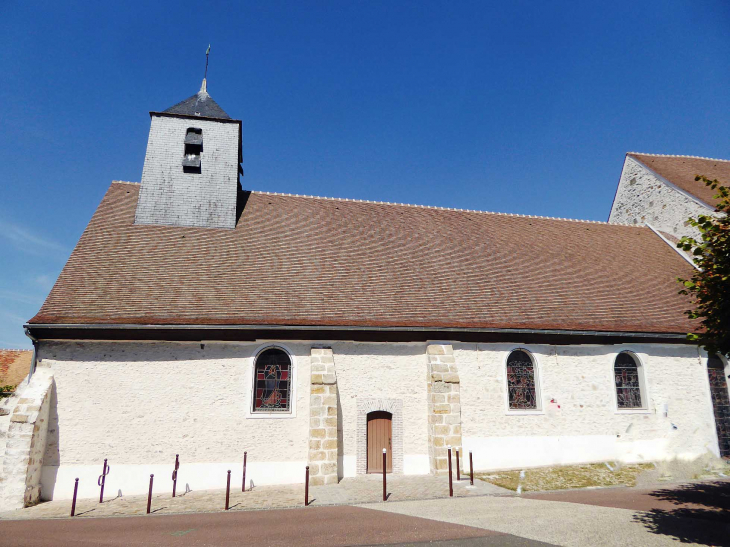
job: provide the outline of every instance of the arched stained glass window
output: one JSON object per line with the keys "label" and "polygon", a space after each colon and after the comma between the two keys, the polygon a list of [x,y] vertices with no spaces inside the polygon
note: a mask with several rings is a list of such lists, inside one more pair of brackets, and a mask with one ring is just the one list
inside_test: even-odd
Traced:
{"label": "arched stained glass window", "polygon": [[254,397],[253,412],[286,412],[290,411],[291,361],[289,355],[284,351],[278,348],[269,348],[259,354],[255,362]]}
{"label": "arched stained glass window", "polygon": [[509,408],[512,410],[534,410],[538,409],[535,375],[535,368],[533,360],[530,354],[523,350],[515,350],[508,356],[506,369],[509,401]]}
{"label": "arched stained glass window", "polygon": [[619,409],[644,409],[643,382],[642,372],[636,356],[628,352],[622,352],[617,356],[614,366],[614,372],[617,400],[617,405]]}

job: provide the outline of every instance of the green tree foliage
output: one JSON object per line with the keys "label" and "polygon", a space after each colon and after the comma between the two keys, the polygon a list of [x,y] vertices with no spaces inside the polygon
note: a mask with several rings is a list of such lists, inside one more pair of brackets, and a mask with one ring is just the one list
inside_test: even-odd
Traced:
{"label": "green tree foliage", "polygon": [[691,319],[699,319],[703,328],[700,332],[688,334],[688,338],[705,347],[709,353],[719,353],[730,356],[730,189],[720,184],[718,180],[710,180],[706,177],[697,175],[694,180],[701,181],[718,192],[716,196],[718,216],[701,215],[696,218],[689,218],[689,223],[700,231],[700,239],[684,236],[676,246],[693,255],[694,264],[699,268],[690,279],[678,279],[684,285],[679,294],[692,295],[694,309],[685,312]]}

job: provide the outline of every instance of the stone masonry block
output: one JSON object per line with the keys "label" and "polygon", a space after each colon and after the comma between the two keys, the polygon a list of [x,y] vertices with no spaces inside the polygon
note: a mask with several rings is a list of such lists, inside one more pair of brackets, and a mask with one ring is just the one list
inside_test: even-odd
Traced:
{"label": "stone masonry block", "polygon": [[444,373],[442,376],[444,382],[447,383],[458,383],[460,382],[459,375],[456,373]]}

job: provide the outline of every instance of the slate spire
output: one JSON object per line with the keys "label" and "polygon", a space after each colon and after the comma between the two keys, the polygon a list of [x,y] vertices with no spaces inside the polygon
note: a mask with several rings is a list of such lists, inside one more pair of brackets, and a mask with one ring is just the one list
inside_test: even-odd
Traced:
{"label": "slate spire", "polygon": [[210,118],[225,119],[232,119],[210,96],[207,91],[207,83],[205,78],[204,78],[199,92],[179,103],[163,111],[165,113],[175,114],[189,116],[198,116]]}

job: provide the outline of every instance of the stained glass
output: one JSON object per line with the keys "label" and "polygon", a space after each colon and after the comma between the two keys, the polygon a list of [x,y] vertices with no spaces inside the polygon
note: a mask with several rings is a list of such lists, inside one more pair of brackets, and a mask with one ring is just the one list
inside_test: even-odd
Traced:
{"label": "stained glass", "polygon": [[643,408],[641,389],[638,365],[634,357],[629,353],[623,352],[617,356],[614,367],[614,371],[617,399],[617,405],[619,409],[630,409]]}
{"label": "stained glass", "polygon": [[277,412],[288,411],[290,407],[290,384],[291,362],[287,353],[279,349],[271,348],[261,353],[256,360],[255,373],[255,388],[254,411]]}
{"label": "stained glass", "polygon": [[717,432],[720,453],[722,457],[730,457],[730,400],[724,367],[724,364],[718,356],[713,356],[708,359],[708,371],[712,402]]}
{"label": "stained glass", "polygon": [[533,409],[537,409],[536,389],[535,382],[534,365],[530,356],[525,351],[519,350],[515,350],[509,356],[507,362],[507,376],[509,400],[509,408],[522,410]]}

